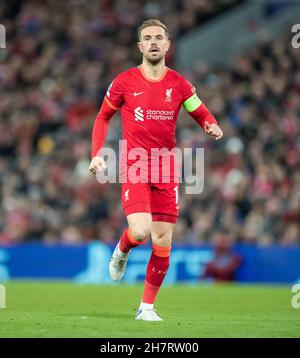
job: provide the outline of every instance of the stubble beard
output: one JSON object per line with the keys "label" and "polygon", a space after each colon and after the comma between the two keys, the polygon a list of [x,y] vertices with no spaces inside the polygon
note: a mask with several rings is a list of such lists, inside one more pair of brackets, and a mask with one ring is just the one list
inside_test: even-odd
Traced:
{"label": "stubble beard", "polygon": [[145,56],[146,61],[150,63],[152,65],[156,65],[162,62],[165,56],[163,55],[161,55],[156,58],[151,57],[151,55],[147,56]]}

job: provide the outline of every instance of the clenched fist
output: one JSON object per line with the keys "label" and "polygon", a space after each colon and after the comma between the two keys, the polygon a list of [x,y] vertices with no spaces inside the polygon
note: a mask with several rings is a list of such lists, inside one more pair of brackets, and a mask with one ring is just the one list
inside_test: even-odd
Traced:
{"label": "clenched fist", "polygon": [[221,138],[223,135],[223,133],[220,127],[216,124],[210,124],[207,122],[205,122],[205,126],[204,129],[205,133],[213,137],[217,140]]}
{"label": "clenched fist", "polygon": [[91,161],[91,163],[89,167],[89,171],[94,174],[98,173],[97,172],[97,171],[101,171],[100,172],[106,168],[107,168],[106,164],[103,158],[98,156],[95,156]]}

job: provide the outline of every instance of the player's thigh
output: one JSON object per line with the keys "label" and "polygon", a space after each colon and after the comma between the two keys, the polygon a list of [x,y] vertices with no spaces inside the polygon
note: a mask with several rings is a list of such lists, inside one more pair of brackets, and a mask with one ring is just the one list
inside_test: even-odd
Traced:
{"label": "player's thigh", "polygon": [[167,222],[161,222],[153,221],[151,225],[151,234],[152,242],[156,245],[168,247],[171,246],[172,241],[172,237],[175,224]]}
{"label": "player's thigh", "polygon": [[135,240],[139,241],[143,241],[148,238],[149,238],[151,231],[152,217],[151,213],[144,212],[140,212],[138,213],[134,213],[127,215],[128,226],[131,234]]}
{"label": "player's thigh", "polygon": [[152,221],[159,222],[166,222],[170,223],[175,224],[179,215],[179,183],[160,183],[158,184],[154,184],[151,191],[151,205]]}
{"label": "player's thigh", "polygon": [[129,181],[122,184],[122,203],[124,212],[127,218],[129,228],[130,232],[134,239],[138,241],[142,241],[146,239],[150,234],[152,217],[151,216],[151,206],[150,187],[148,183],[132,183]]}

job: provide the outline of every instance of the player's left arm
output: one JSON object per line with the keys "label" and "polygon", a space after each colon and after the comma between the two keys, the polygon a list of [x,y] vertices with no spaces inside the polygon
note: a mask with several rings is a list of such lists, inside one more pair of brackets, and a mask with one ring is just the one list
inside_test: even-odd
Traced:
{"label": "player's left arm", "polygon": [[223,136],[223,132],[219,126],[217,121],[197,95],[195,87],[185,77],[181,76],[180,86],[180,90],[182,97],[182,102],[185,109],[194,120],[202,127],[206,134],[211,136],[217,140]]}
{"label": "player's left arm", "polygon": [[195,92],[193,95],[186,99],[183,103],[184,108],[195,121],[204,129],[205,133],[211,136],[217,140],[223,137],[223,132],[219,126],[217,121],[197,95]]}

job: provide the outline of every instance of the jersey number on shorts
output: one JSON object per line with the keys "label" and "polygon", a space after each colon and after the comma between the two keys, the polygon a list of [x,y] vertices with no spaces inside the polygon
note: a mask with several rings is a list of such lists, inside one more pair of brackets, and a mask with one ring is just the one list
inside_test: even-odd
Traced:
{"label": "jersey number on shorts", "polygon": [[176,209],[178,209],[179,208],[178,203],[179,199],[178,194],[178,186],[175,186],[173,190],[175,191],[175,199]]}

